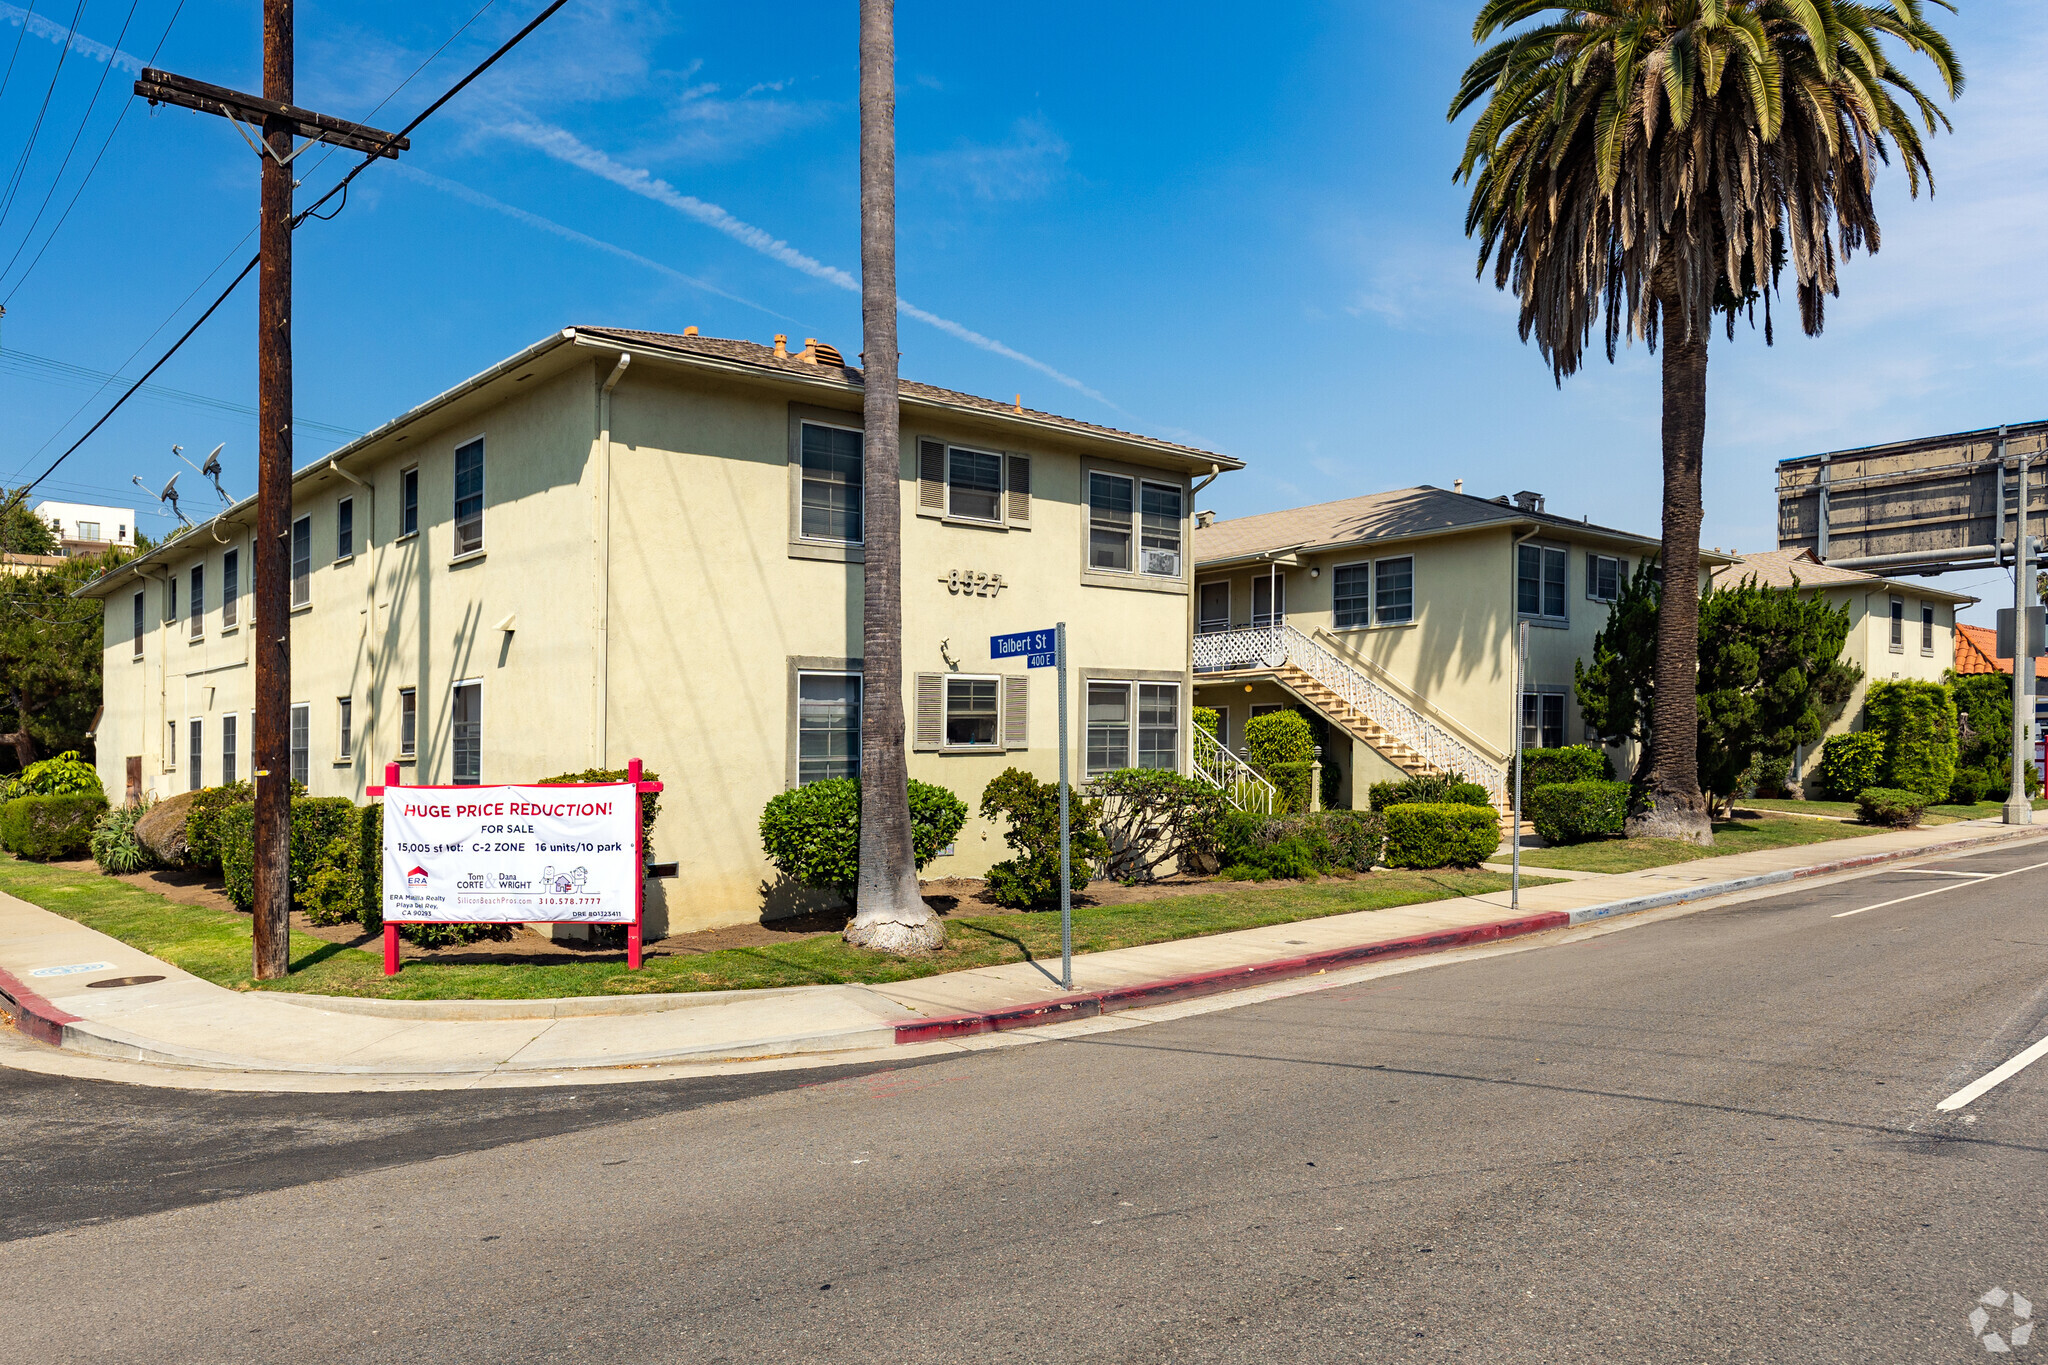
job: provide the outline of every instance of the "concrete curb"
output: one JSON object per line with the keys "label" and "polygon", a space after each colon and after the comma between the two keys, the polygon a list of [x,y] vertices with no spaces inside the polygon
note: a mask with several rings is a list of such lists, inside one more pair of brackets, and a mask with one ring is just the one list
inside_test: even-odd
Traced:
{"label": "concrete curb", "polygon": [[83,1022],[78,1016],[72,1015],[56,1006],[8,972],[0,969],[0,998],[5,1000],[17,1029],[28,1036],[51,1046],[62,1047],[67,1025]]}

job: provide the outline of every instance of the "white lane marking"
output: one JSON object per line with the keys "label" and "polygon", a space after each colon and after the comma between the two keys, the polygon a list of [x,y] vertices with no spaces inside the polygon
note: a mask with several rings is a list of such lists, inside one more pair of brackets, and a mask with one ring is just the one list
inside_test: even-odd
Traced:
{"label": "white lane marking", "polygon": [[[1853,910],[1834,914],[1830,918],[1843,918],[1894,905],[1955,889],[1963,884],[1956,883],[1866,906]],[[1974,874],[1980,879],[1991,880],[2048,867],[2048,861],[1995,874]]]}
{"label": "white lane marking", "polygon": [[2048,1055],[2048,1038],[2044,1038],[1981,1078],[1951,1095],[1937,1104],[1936,1109],[1947,1113],[1965,1106],[2043,1057]]}
{"label": "white lane marking", "polygon": [[1969,878],[1995,878],[1998,874],[1942,869],[1905,868],[1894,870],[1900,873],[1910,874]]}

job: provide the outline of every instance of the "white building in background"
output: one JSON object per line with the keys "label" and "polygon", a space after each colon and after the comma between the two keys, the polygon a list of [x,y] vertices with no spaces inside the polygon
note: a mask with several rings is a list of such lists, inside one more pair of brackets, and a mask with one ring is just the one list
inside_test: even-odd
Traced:
{"label": "white building in background", "polygon": [[135,513],[133,509],[46,500],[35,505],[33,512],[58,535],[64,556],[75,556],[102,553],[113,548],[133,549],[135,542]]}

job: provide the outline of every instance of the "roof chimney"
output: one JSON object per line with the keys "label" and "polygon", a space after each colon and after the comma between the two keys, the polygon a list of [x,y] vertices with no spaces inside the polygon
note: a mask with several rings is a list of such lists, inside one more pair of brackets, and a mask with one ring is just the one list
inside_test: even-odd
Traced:
{"label": "roof chimney", "polygon": [[1462,495],[1464,482],[1462,478],[1454,479],[1453,492]]}
{"label": "roof chimney", "polygon": [[1530,490],[1523,490],[1516,493],[1513,498],[1514,505],[1522,511],[1540,513],[1544,511],[1544,495]]}
{"label": "roof chimney", "polygon": [[774,340],[774,356],[779,359],[788,359],[786,334],[776,334]]}
{"label": "roof chimney", "polygon": [[815,365],[819,362],[816,353],[816,338],[805,338],[805,350],[799,354],[796,358],[807,363]]}
{"label": "roof chimney", "polygon": [[695,337],[699,335],[699,328],[695,325],[689,325],[685,327],[683,334],[686,337]]}
{"label": "roof chimney", "polygon": [[1195,515],[1197,529],[1207,529],[1213,525],[1217,514],[1212,510],[1198,510]]}

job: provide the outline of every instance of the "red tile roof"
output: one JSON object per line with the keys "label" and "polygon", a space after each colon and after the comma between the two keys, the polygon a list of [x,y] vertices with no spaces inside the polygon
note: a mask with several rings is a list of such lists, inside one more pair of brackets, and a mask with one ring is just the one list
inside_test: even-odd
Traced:
{"label": "red tile roof", "polygon": [[[1996,658],[1996,632],[1989,628],[1958,623],[1956,629],[1954,670],[1959,675],[2012,672],[2012,661]],[[2035,677],[2048,679],[2048,657],[2035,660]]]}

